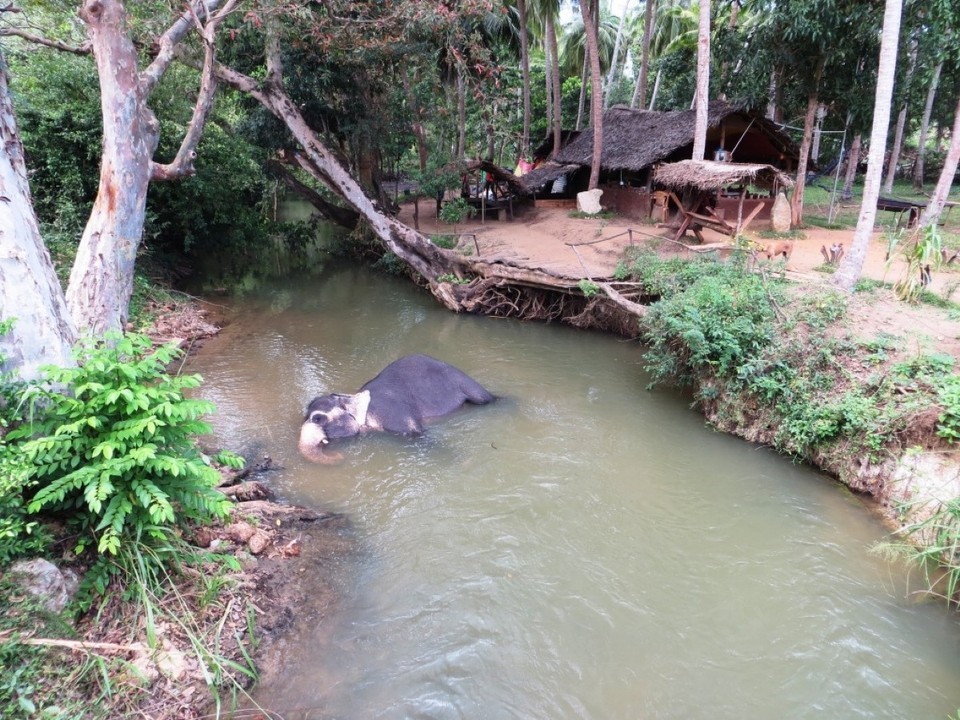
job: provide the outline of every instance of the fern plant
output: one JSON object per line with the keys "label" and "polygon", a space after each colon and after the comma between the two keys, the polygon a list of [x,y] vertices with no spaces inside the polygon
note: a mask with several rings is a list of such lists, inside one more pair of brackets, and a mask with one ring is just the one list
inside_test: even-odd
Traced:
{"label": "fern plant", "polygon": [[[170,376],[165,369],[180,353],[172,344],[153,349],[148,337],[129,335],[103,343],[81,342],[76,352],[78,368],[46,368],[46,384],[26,391],[36,418],[13,433],[24,438],[23,452],[30,465],[29,478],[38,487],[28,506],[29,512],[63,512],[79,531],[76,552],[81,553],[95,540],[98,553],[115,555],[126,538],[163,538],[187,521],[201,522],[225,515],[231,502],[215,489],[220,477],[209,458],[200,452],[194,438],[211,430],[200,417],[215,410],[210,402],[185,397],[184,391],[200,386],[198,375]],[[223,452],[215,460],[232,467],[242,466],[242,458]]]}

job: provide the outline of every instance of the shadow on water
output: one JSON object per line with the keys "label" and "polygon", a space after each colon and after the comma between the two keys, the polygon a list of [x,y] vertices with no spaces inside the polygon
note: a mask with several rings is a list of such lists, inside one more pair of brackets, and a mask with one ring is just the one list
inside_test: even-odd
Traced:
{"label": "shadow on water", "polygon": [[[346,514],[359,547],[344,573],[337,614],[300,625],[284,644],[285,669],[256,689],[257,702],[285,718],[592,718],[607,720],[645,718],[945,718],[960,707],[960,624],[940,605],[907,600],[905,572],[867,552],[885,533],[859,500],[816,472],[754,445],[711,431],[685,401],[669,390],[648,391],[640,347],[618,338],[561,327],[450,314],[408,284],[353,267],[329,267],[321,278],[288,279],[234,301],[235,319],[188,364],[206,379],[200,393],[219,408],[212,420],[217,442],[232,449],[265,448],[283,469],[270,480],[284,500]],[[334,467],[312,465],[297,455],[296,437],[304,406],[316,393],[354,391],[397,356],[422,351],[457,365],[505,400],[480,408],[470,408],[432,425],[419,439],[369,435],[344,447],[345,461]],[[303,582],[321,584],[323,567]]]}

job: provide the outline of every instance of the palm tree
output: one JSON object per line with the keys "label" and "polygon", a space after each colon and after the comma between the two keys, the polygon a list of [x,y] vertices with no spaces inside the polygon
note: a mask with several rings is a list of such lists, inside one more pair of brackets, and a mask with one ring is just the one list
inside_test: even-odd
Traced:
{"label": "palm tree", "polygon": [[535,35],[540,35],[538,31],[542,30],[547,72],[545,73],[549,84],[546,92],[548,113],[554,142],[553,152],[558,152],[560,148],[562,130],[561,95],[561,75],[556,26],[560,8],[559,0],[534,0],[530,7],[535,27]]}
{"label": "palm tree", "polygon": [[593,152],[588,190],[592,190],[598,187],[602,153],[603,137],[603,129],[602,106],[603,96],[599,44],[597,31],[599,12],[599,0],[580,0],[580,6],[584,27],[591,72],[591,122],[593,129]]}
{"label": "palm tree", "polygon": [[631,107],[645,106],[646,103],[652,33],[654,15],[656,7],[656,0],[645,0],[644,22],[640,69],[637,83],[631,103]]}
{"label": "palm tree", "polygon": [[958,98],[955,114],[950,144],[938,183],[926,207],[919,223],[920,227],[926,227],[937,223],[942,212],[960,161],[960,98]]}
{"label": "palm tree", "polygon": [[850,293],[860,277],[873,229],[877,208],[887,134],[889,126],[898,47],[898,40],[903,0],[886,0],[884,13],[875,101],[867,170],[860,213],[850,252],[846,254],[833,278],[834,285]]}
{"label": "palm tree", "polygon": [[705,154],[706,136],[708,120],[710,48],[710,0],[700,0],[697,64],[697,75],[696,90],[694,102],[695,108],[695,117],[694,136],[692,156],[692,160],[702,160]]}

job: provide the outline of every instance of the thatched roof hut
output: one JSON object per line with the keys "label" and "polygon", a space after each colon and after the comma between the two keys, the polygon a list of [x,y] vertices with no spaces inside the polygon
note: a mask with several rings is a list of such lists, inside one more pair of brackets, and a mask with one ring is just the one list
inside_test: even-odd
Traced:
{"label": "thatched roof hut", "polygon": [[679,162],[659,165],[654,172],[654,179],[657,184],[674,189],[679,189],[691,187],[703,191],[719,190],[734,185],[753,185],[773,190],[792,187],[794,183],[790,177],[773,166],[766,164],[729,163],[725,162],[684,160]]}
{"label": "thatched roof hut", "polygon": [[[691,157],[695,122],[695,110],[659,112],[638,110],[617,106],[604,112],[604,133],[601,169],[607,173],[629,173],[641,178],[655,163],[679,161]],[[714,151],[721,148],[734,156],[737,162],[768,164],[790,170],[795,164],[799,153],[792,140],[773,123],[760,115],[722,101],[712,101],[709,105],[707,143],[708,153],[712,156]],[[558,175],[558,166],[590,167],[593,153],[593,132],[588,129],[581,132],[546,163],[522,178],[523,185],[529,193],[535,192]]]}

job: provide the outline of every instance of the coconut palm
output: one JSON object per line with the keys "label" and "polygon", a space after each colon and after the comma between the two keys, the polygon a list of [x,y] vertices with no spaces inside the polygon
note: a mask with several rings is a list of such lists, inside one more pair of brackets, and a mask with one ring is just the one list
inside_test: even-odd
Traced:
{"label": "coconut palm", "polygon": [[834,285],[850,293],[860,277],[876,216],[887,134],[889,126],[898,47],[898,40],[903,0],[886,0],[885,6],[872,128],[862,202],[857,226],[850,250],[845,256],[833,278]]}

